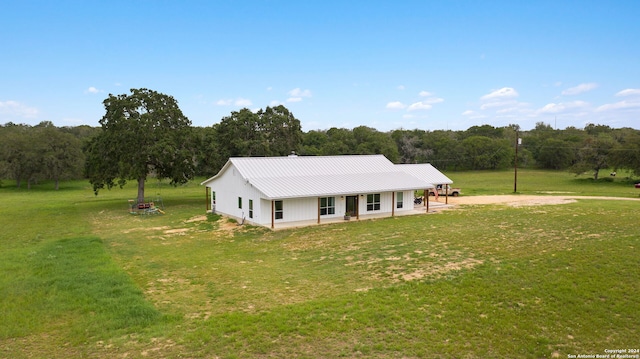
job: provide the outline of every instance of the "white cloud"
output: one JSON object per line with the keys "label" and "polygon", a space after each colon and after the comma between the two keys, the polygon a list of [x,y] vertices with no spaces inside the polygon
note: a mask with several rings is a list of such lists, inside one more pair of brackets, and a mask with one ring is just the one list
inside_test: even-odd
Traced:
{"label": "white cloud", "polygon": [[492,91],[492,92],[481,97],[482,100],[489,101],[497,100],[507,98],[512,98],[517,97],[519,96],[518,92],[514,89],[509,87],[505,87],[500,89]]}
{"label": "white cloud", "polygon": [[428,97],[433,95],[433,94],[427,91],[421,91],[419,94],[419,96],[424,97]]}
{"label": "white cloud", "polygon": [[428,98],[425,102],[428,104],[433,104],[440,103],[444,102],[444,99],[436,97],[430,97],[432,98]]}
{"label": "white cloud", "polygon": [[36,108],[29,107],[19,102],[10,100],[8,101],[0,101],[0,115],[6,115],[19,117],[24,118],[36,118],[39,112]]}
{"label": "white cloud", "polygon": [[636,101],[628,101],[624,100],[626,101],[622,101],[611,104],[607,104],[600,106],[595,110],[598,112],[611,111],[620,110],[631,109],[640,108],[640,102]]}
{"label": "white cloud", "polygon": [[405,86],[403,85],[398,85],[397,88],[399,90],[405,90]]}
{"label": "white cloud", "polygon": [[577,86],[569,88],[561,92],[562,95],[575,95],[590,91],[591,90],[595,89],[598,85],[595,83],[584,83]]}
{"label": "white cloud", "polygon": [[463,116],[467,116],[470,119],[480,119],[487,118],[487,116],[480,114],[472,110],[467,110],[462,113]]}
{"label": "white cloud", "polygon": [[102,92],[104,91],[98,89],[95,87],[92,86],[85,90],[85,94],[86,93],[96,94]]}
{"label": "white cloud", "polygon": [[518,102],[516,101],[511,100],[508,100],[504,101],[495,101],[486,103],[480,106],[480,110],[484,110],[497,107],[514,106],[518,104]]}
{"label": "white cloud", "polygon": [[396,102],[391,102],[387,103],[386,108],[389,109],[403,109],[407,106],[402,103],[398,101],[394,101]]}
{"label": "white cloud", "polygon": [[617,94],[616,92],[616,96],[640,96],[640,89],[626,89],[621,91],[620,90]]}
{"label": "white cloud", "polygon": [[306,97],[310,97],[312,96],[311,91],[307,89],[303,90],[299,88],[296,88],[288,92],[289,96],[296,98],[301,97],[299,98]]}
{"label": "white cloud", "polygon": [[572,112],[578,112],[585,109],[589,107],[589,103],[582,101],[571,101],[573,102],[561,103],[550,103],[546,105],[542,108],[536,111],[539,114],[554,114]]}
{"label": "white cloud", "polygon": [[220,106],[230,106],[232,105],[241,107],[245,107],[247,108],[252,105],[252,101],[248,99],[242,98],[236,98],[235,100],[233,99],[221,99],[215,102],[215,105]]}
{"label": "white cloud", "polygon": [[269,105],[270,107],[274,107],[278,106],[282,104],[280,101],[274,100],[272,101],[271,101]]}
{"label": "white cloud", "polygon": [[[482,111],[488,110],[491,111],[495,111],[493,115],[504,118],[505,117],[512,117],[517,114],[525,115],[531,112],[529,103],[517,101],[516,98],[519,97],[519,93],[513,88],[509,87],[505,87],[500,89],[492,91],[492,92],[481,97],[482,102],[479,108]],[[484,118],[487,116],[474,113],[466,113],[471,118]]]}
{"label": "white cloud", "polygon": [[251,106],[252,104],[252,103],[249,99],[239,98],[234,101],[234,105],[238,106],[247,107]]}
{"label": "white cloud", "polygon": [[425,102],[420,101],[412,104],[408,107],[408,111],[427,110],[431,109],[432,107],[433,106]]}
{"label": "white cloud", "polygon": [[303,90],[299,88],[296,88],[288,92],[289,98],[285,101],[291,103],[300,102],[304,99],[302,98],[307,98],[312,97],[312,95],[311,91],[307,89]]}

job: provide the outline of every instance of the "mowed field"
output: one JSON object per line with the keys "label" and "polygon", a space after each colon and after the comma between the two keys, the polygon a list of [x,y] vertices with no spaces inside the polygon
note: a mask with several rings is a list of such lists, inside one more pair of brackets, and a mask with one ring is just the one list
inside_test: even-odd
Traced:
{"label": "mowed field", "polygon": [[[205,215],[204,189],[196,181],[176,188],[150,181],[147,187],[148,197],[163,196],[166,215],[136,216],[129,214],[127,200],[135,197],[135,185],[93,195],[88,182],[64,182],[58,192],[45,182],[29,191],[10,187],[12,183],[5,180],[0,192],[0,357],[5,358],[201,358],[561,358],[581,354],[606,354],[606,350],[640,348],[640,202],[590,199],[564,204],[514,207],[502,204],[467,205],[428,214],[273,231],[262,228],[237,225],[215,215]],[[518,170],[518,193],[522,195],[567,195],[639,198],[640,190],[633,188],[633,180],[622,175],[597,181],[562,172]],[[447,172],[465,195],[513,194],[513,172]]]}

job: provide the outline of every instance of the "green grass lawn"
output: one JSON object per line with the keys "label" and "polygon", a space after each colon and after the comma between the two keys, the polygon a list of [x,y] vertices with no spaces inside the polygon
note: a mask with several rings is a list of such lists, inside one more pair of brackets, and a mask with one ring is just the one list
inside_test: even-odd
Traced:
{"label": "green grass lawn", "polygon": [[[604,349],[637,348],[640,313],[639,201],[582,200],[569,204],[514,208],[501,205],[466,206],[455,211],[276,231],[248,226],[240,227],[212,215],[204,217],[204,189],[195,182],[176,188],[151,184],[147,194],[164,198],[166,215],[130,216],[127,201],[136,195],[134,186],[106,191],[95,197],[86,182],[68,182],[55,192],[46,183],[29,191],[0,187],[3,205],[0,209],[0,318],[0,357],[23,358],[111,357],[215,357],[228,358],[265,357],[492,358],[565,358],[570,354],[604,354]],[[518,193],[570,192],[577,195],[639,196],[632,179],[621,177],[597,181],[558,172],[519,170]],[[466,194],[510,194],[513,190],[513,172],[447,173]]]}

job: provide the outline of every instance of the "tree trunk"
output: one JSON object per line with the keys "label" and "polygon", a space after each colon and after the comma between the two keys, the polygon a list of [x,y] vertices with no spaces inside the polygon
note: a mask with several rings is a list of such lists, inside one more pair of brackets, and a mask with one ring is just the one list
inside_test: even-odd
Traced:
{"label": "tree trunk", "polygon": [[596,181],[598,180],[599,170],[595,170],[594,173],[594,180]]}
{"label": "tree trunk", "polygon": [[145,201],[144,195],[145,179],[146,178],[142,177],[138,179],[138,191],[137,202],[140,203],[144,203]]}

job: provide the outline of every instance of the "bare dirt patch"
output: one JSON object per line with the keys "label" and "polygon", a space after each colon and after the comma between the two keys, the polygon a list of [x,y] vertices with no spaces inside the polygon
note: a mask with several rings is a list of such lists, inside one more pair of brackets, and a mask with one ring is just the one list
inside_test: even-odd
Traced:
{"label": "bare dirt patch", "polygon": [[185,219],[185,223],[189,223],[205,221],[207,220],[207,216],[205,215],[198,215],[200,216],[195,216],[190,218],[186,220]]}
{"label": "bare dirt patch", "polygon": [[238,229],[239,227],[240,226],[236,223],[226,220],[226,218],[224,218],[220,221],[219,230],[228,231],[233,231]]}
{"label": "bare dirt patch", "polygon": [[394,279],[400,278],[405,281],[419,280],[425,277],[438,277],[453,271],[459,271],[463,269],[469,269],[475,266],[483,263],[483,261],[472,258],[467,258],[461,261],[450,261],[443,265],[436,265],[429,267],[417,269],[409,273],[396,273],[393,275]]}
{"label": "bare dirt patch", "polygon": [[169,226],[162,226],[158,227],[152,227],[148,228],[144,227],[138,227],[127,229],[122,231],[122,233],[127,234],[136,231],[162,231],[166,230],[170,228]]}
{"label": "bare dirt patch", "polygon": [[189,231],[191,229],[185,228],[178,228],[176,229],[172,229],[166,230],[162,233],[167,234],[183,234]]}

